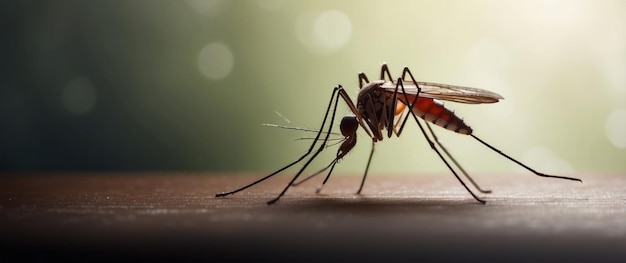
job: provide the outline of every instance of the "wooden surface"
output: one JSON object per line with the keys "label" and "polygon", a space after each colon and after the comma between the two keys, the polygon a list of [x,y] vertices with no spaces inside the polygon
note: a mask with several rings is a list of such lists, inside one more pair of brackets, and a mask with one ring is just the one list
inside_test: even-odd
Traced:
{"label": "wooden surface", "polygon": [[291,189],[277,204],[269,206],[264,203],[279,193],[289,176],[281,175],[245,191],[225,198],[214,198],[215,193],[233,189],[261,177],[262,175],[195,174],[111,173],[107,174],[67,174],[1,175],[0,180],[0,242],[3,258],[57,260],[72,259],[114,261],[156,260],[177,258],[202,260],[227,259],[245,259],[332,261],[360,260],[371,261],[397,260],[404,261],[509,261],[626,262],[626,175],[578,175],[584,183],[541,178],[526,174],[475,176],[481,185],[495,192],[483,196],[488,202],[484,206],[473,200],[451,175],[373,175],[369,177],[362,195],[354,195],[360,181],[358,176],[334,175],[320,194],[314,194],[320,178]]}

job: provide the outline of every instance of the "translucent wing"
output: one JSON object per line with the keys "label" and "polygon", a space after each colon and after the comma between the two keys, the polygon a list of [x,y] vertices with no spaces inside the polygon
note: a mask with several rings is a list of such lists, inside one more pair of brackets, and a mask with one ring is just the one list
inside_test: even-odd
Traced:
{"label": "translucent wing", "polygon": [[[496,93],[482,89],[467,87],[435,83],[423,82],[417,82],[421,90],[418,96],[423,97],[443,100],[469,104],[494,103],[504,98],[500,95]],[[417,88],[412,81],[403,81],[404,88],[407,94],[413,95],[417,94]],[[394,82],[385,82],[380,86],[387,91],[395,91],[396,85]],[[401,89],[397,92],[401,93]]]}

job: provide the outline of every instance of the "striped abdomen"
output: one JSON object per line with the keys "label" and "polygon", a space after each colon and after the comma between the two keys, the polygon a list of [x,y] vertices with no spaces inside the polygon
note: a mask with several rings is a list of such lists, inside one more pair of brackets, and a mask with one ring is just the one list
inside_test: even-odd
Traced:
{"label": "striped abdomen", "polygon": [[[455,115],[454,112],[444,107],[443,103],[437,100],[430,98],[419,97],[413,107],[413,111],[418,117],[449,130],[462,134],[468,135],[472,133],[472,129],[464,123],[462,119]],[[398,97],[402,103],[407,104],[400,94]],[[408,98],[411,103],[415,97],[409,95]]]}

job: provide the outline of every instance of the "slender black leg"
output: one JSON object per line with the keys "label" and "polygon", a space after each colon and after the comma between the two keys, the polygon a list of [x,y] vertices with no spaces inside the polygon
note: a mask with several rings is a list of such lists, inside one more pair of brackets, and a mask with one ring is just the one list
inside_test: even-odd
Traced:
{"label": "slender black leg", "polygon": [[[421,90],[419,86],[413,76],[408,67],[405,67],[403,71],[401,79],[399,79],[397,85],[396,83],[395,93],[397,94],[401,91],[402,91],[402,95],[407,103],[409,103],[405,106],[408,107],[409,114],[408,114],[402,119],[402,123],[396,134],[398,135],[399,137],[402,132],[405,125],[408,119],[410,114],[412,114],[412,109],[416,102],[419,97],[419,94]],[[410,101],[404,89],[404,87],[402,83],[406,77],[407,72],[409,74],[415,85],[417,89],[417,93],[415,95],[414,100]],[[400,85],[402,85],[402,90],[399,89]]]}
{"label": "slender black leg", "polygon": [[[396,91],[393,98],[394,104],[393,110],[388,113],[388,124],[387,128],[388,132],[388,137],[391,137],[392,133],[395,129],[393,121],[397,102],[398,87],[396,84]],[[365,171],[360,185],[358,190],[357,190],[356,194],[360,194],[364,186],[365,181],[368,173],[371,162],[375,149],[375,141],[372,141],[372,145],[369,157],[367,162]],[[381,68],[380,79],[384,81],[387,76],[389,81],[393,81],[387,64],[383,64]],[[359,80],[363,79],[361,76]]]}
{"label": "slender black leg", "polygon": [[[402,123],[396,133],[397,133],[397,136],[400,136],[407,121],[409,119],[410,113],[406,113],[408,114],[403,118]],[[415,103],[416,102],[418,97],[416,96],[414,101],[405,107],[408,107],[408,111],[411,112],[412,112],[412,107]]]}
{"label": "slender black leg", "polygon": [[[338,93],[355,116],[360,126],[365,130],[369,137],[373,139],[375,138],[369,130],[367,125],[358,113],[358,111],[356,107],[344,89],[340,89]],[[330,170],[327,175],[321,186],[315,191],[319,193],[324,185],[328,180],[333,171],[334,167],[337,163],[352,147],[349,147],[343,154],[339,154],[330,164],[322,169],[300,181],[292,183],[292,185],[297,185],[314,177],[326,170],[330,168]],[[360,193],[363,187],[369,168],[374,150],[374,146],[375,140],[372,140],[372,149],[369,157],[364,175],[359,189],[357,193]],[[367,78],[362,72],[359,76],[360,82],[362,79],[367,80]]]}
{"label": "slender black leg", "polygon": [[370,165],[374,152],[375,148],[375,144],[373,140],[372,143],[372,145],[369,157],[367,162],[365,171],[359,188],[356,194],[360,194],[363,188],[368,172]]}
{"label": "slender black leg", "polygon": [[433,137],[434,140],[437,145],[442,149],[444,153],[464,175],[476,189],[482,193],[490,193],[493,191],[489,190],[483,190],[464,169],[455,159],[444,146],[439,140],[438,138],[432,129],[428,122],[425,122],[426,126]]}
{"label": "slender black leg", "polygon": [[[444,154],[448,157],[470,182],[477,190],[483,193],[491,193],[491,190],[483,190],[464,169],[455,159],[449,152],[445,146],[441,143],[436,135],[428,123],[429,122],[425,122],[426,125],[436,144],[443,150]],[[404,125],[405,125],[407,120],[410,115],[409,113],[402,119],[402,123],[399,129],[396,133],[398,137],[402,133]],[[412,106],[416,101],[417,95],[414,100],[406,107],[409,107],[409,112]]]}
{"label": "slender black leg", "polygon": [[[308,156],[312,151],[315,145],[318,141],[323,131],[330,112],[331,107],[335,102],[335,108],[332,115],[334,117],[336,109],[337,103],[336,103],[339,97],[337,94],[338,90],[341,89],[341,85],[333,90],[323,121],[319,130],[316,136],[311,145],[305,154],[303,154],[300,158],[284,167],[262,178],[247,185],[237,189],[229,192],[225,192],[216,194],[216,197],[221,197],[233,194],[239,192],[257,184],[281,172],[298,163]],[[323,147],[330,134],[330,128],[328,133],[326,134],[326,138],[323,143],[321,149],[323,149]],[[331,119],[331,123],[330,127],[332,128],[333,119]],[[279,197],[287,190],[285,189]],[[272,203],[279,199],[276,198]],[[299,172],[301,173],[303,169]],[[306,164],[308,164],[311,160]],[[296,176],[294,179],[298,177]]]}
{"label": "slender black leg", "polygon": [[334,168],[338,161],[338,159],[335,159],[331,164],[330,169],[327,175],[322,183],[319,188],[316,189],[316,193],[320,193],[323,187],[326,183],[330,177]]}
{"label": "slender black leg", "polygon": [[359,88],[362,88],[364,85],[365,84],[369,83],[369,80],[365,74],[361,72],[361,73],[358,74],[359,82]]}
{"label": "slender black leg", "polygon": [[439,157],[453,174],[465,189],[471,194],[474,199],[483,204],[487,203],[477,196],[470,190],[462,179],[458,175],[448,162],[443,156],[440,152],[435,146],[434,142],[430,138],[421,124],[418,118],[412,110],[412,106],[416,101],[416,100],[419,95],[420,88],[417,82],[407,67],[405,67],[401,78],[398,79],[398,85],[400,85],[401,90],[404,97],[407,102],[409,99],[405,89],[404,88],[403,81],[407,73],[411,78],[418,90],[418,91],[413,102],[408,105],[410,113],[413,118],[418,125],[424,137],[427,141],[431,149],[434,150]]}
{"label": "slender black leg", "polygon": [[549,175],[542,173],[538,172],[513,158],[504,153],[498,149],[492,146],[479,138],[472,134],[469,135],[490,149],[496,152],[502,156],[512,161],[538,176],[545,177],[563,179],[577,181],[582,183],[582,180],[577,178],[567,177],[563,176]]}
{"label": "slender black leg", "polygon": [[387,64],[383,64],[381,68],[381,72],[380,77],[381,80],[385,80],[385,75],[386,75],[389,81],[393,81],[393,78],[392,78]]}
{"label": "slender black leg", "polygon": [[292,186],[297,186],[309,180],[327,170],[335,163],[338,161],[335,158],[333,161],[323,168],[299,181],[293,183]]}
{"label": "slender black leg", "polygon": [[[272,204],[279,200],[297,179],[308,166],[325,148],[329,137],[332,131],[338,103],[340,95],[335,97],[335,94],[343,89],[341,85],[340,85],[334,89],[331,98],[331,105],[333,96],[334,98],[334,105],[330,119],[330,123],[328,127],[328,131],[325,137],[317,151],[313,155],[303,166],[298,172],[286,186],[277,197],[267,202],[267,204]],[[326,119],[325,118],[320,131],[320,135],[322,131],[326,120]],[[316,142],[319,137],[319,133],[315,140]],[[328,109],[326,115],[328,115]]]}

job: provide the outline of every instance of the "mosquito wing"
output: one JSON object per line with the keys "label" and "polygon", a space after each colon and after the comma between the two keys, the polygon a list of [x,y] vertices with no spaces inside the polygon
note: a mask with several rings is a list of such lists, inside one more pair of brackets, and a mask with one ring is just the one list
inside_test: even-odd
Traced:
{"label": "mosquito wing", "polygon": [[[435,83],[423,82],[418,82],[420,89],[419,97],[423,97],[455,102],[470,104],[493,103],[497,102],[504,97],[496,93],[482,89],[467,87]],[[417,94],[417,88],[412,81],[403,81],[403,85],[406,93],[412,95]],[[385,90],[394,92],[396,87],[396,83],[387,81],[383,83],[381,87]],[[399,90],[400,94],[403,91]]]}

